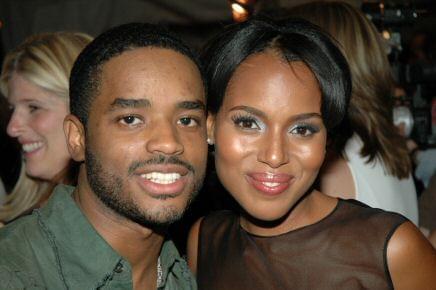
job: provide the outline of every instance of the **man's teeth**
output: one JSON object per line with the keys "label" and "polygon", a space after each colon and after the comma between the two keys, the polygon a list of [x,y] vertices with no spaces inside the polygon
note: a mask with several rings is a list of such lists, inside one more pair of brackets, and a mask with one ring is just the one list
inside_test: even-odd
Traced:
{"label": "man's teeth", "polygon": [[149,180],[153,182],[153,183],[164,184],[169,184],[173,183],[181,177],[182,176],[178,173],[168,173],[154,172],[150,172],[152,173],[142,174],[141,173],[141,177]]}
{"label": "man's teeth", "polygon": [[280,185],[280,183],[274,182],[263,182],[264,185],[268,187],[275,187],[279,185]]}
{"label": "man's teeth", "polygon": [[43,142],[35,142],[31,143],[23,144],[22,147],[23,151],[27,153],[27,152],[31,152],[36,150],[42,147],[43,146]]}

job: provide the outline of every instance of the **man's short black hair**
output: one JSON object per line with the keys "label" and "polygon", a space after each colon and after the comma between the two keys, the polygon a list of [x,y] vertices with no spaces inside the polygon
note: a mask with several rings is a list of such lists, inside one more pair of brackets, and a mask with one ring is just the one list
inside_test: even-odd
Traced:
{"label": "man's short black hair", "polygon": [[98,95],[100,87],[102,68],[106,62],[126,51],[146,47],[153,47],[171,49],[185,55],[195,63],[203,76],[200,64],[198,60],[190,48],[177,38],[171,34],[168,30],[161,26],[145,23],[131,23],[115,27],[103,33],[96,38],[81,52],[73,66],[70,78],[70,110],[73,115],[77,116],[82,123],[86,126],[91,105],[94,99]]}

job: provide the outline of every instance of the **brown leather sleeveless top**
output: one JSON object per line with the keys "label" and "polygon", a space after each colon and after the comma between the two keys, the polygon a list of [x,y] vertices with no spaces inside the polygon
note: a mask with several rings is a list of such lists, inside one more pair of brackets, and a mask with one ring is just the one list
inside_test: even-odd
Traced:
{"label": "brown leather sleeveless top", "polygon": [[270,237],[263,237],[252,235],[240,227],[238,215],[229,211],[216,212],[204,218],[200,227],[197,278],[199,290],[236,290],[329,289],[393,289],[387,265],[386,256],[387,243],[396,228],[407,220],[403,216],[371,208],[357,201],[339,200],[337,206],[328,216],[316,223],[281,235]]}

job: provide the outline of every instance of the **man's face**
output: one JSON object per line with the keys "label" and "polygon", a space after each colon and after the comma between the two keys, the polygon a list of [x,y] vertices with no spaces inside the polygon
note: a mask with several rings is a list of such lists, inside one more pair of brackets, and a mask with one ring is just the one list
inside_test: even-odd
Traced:
{"label": "man's face", "polygon": [[127,51],[105,63],[102,70],[100,92],[91,105],[86,132],[86,155],[85,159],[87,178],[91,188],[103,203],[120,215],[144,226],[166,225],[180,218],[190,202],[201,186],[205,172],[207,151],[205,117],[205,100],[203,84],[198,68],[189,58],[173,50],[147,47]]}

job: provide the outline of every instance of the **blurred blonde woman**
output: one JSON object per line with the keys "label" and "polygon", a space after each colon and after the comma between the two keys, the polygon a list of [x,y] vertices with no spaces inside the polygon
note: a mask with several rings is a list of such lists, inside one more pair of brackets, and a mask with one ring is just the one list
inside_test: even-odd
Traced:
{"label": "blurred blonde woman", "polygon": [[290,15],[303,18],[321,27],[336,39],[342,48],[350,67],[352,78],[352,95],[346,120],[336,134],[331,135],[330,146],[332,151],[324,166],[320,180],[321,190],[330,195],[338,197],[356,199],[374,207],[403,214],[413,222],[418,223],[417,197],[411,173],[412,169],[404,137],[400,136],[392,120],[392,103],[391,92],[394,84],[383,41],[375,26],[361,11],[347,3],[328,1],[303,4],[292,9]]}
{"label": "blurred blonde woman", "polygon": [[0,91],[7,99],[13,111],[7,127],[7,133],[18,141],[22,148],[23,162],[19,178],[12,192],[8,195],[5,203],[0,206],[0,222],[6,223],[18,217],[43,203],[49,196],[54,186],[59,183],[75,184],[76,171],[68,152],[63,131],[63,119],[69,111],[69,79],[70,71],[76,58],[83,48],[93,39],[84,33],[65,32],[57,32],[34,35],[28,38],[20,45],[5,56],[0,79]]}

